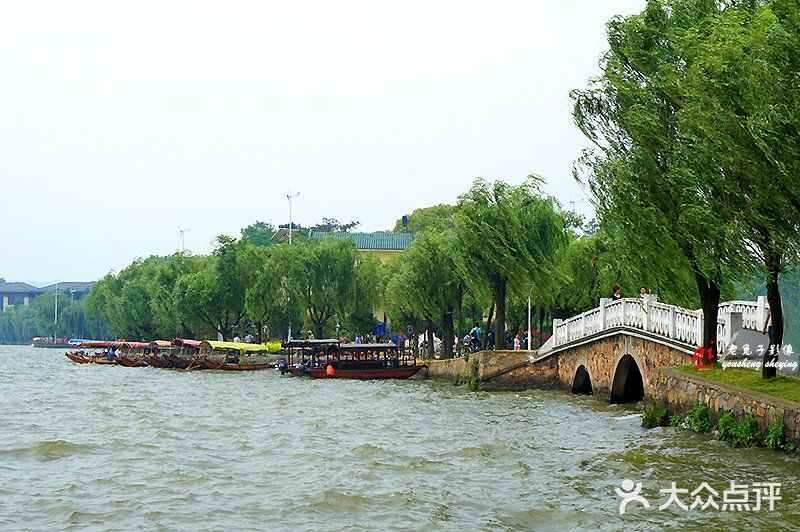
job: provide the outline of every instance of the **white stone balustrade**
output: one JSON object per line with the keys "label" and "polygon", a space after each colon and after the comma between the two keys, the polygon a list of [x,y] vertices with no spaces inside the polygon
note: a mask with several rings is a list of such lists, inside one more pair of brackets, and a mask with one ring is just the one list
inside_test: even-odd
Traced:
{"label": "white stone balustrade", "polygon": [[[616,328],[627,328],[649,333],[693,347],[702,343],[703,327],[703,310],[691,310],[659,302],[655,295],[647,295],[642,298],[625,298],[614,301],[608,298],[601,299],[598,307],[590,310],[566,320],[553,319],[553,335],[540,350],[540,353]],[[758,331],[762,329],[768,308],[765,296],[759,296],[757,301],[732,301],[721,303],[719,309],[717,331],[718,352],[722,352],[733,343],[738,332],[743,329]]]}

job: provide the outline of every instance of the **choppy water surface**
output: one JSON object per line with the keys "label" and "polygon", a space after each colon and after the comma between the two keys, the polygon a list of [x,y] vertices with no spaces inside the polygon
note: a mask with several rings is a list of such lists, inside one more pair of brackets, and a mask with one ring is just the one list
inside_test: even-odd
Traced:
{"label": "choppy water surface", "polygon": [[[679,429],[642,430],[635,409],[607,405],[598,400],[555,392],[473,393],[464,388],[426,381],[387,382],[325,381],[283,378],[270,371],[245,373],[195,372],[72,364],[58,351],[0,345],[0,529],[291,529],[409,528],[418,529],[597,529],[719,526],[797,529],[800,458],[762,449],[735,450],[723,443]],[[775,512],[745,513],[657,508],[667,499],[658,493],[673,481],[692,490],[705,481],[721,493],[731,480],[746,483],[773,481],[784,484]],[[652,509],[629,506],[629,515],[619,516],[615,490],[626,477],[641,482]]]}

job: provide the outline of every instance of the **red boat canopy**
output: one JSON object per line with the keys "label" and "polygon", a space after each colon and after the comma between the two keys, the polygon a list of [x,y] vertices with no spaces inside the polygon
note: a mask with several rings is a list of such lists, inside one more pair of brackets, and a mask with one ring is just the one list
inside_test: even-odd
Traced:
{"label": "red boat canopy", "polygon": [[143,349],[151,347],[149,343],[143,342],[123,342],[120,347],[124,349]]}
{"label": "red boat canopy", "polygon": [[189,347],[199,349],[200,347],[200,341],[188,339],[183,339],[177,338],[172,341],[172,345],[176,347]]}
{"label": "red boat canopy", "polygon": [[115,341],[86,341],[79,344],[80,347],[93,348],[100,348],[119,347],[121,344],[121,342]]}

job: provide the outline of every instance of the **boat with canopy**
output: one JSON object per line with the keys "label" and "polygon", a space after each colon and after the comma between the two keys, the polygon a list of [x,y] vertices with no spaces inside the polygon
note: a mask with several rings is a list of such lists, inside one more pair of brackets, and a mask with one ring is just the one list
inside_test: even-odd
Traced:
{"label": "boat with canopy", "polygon": [[211,341],[204,340],[200,344],[200,358],[205,368],[210,369],[232,371],[244,371],[261,370],[273,367],[275,362],[271,359],[268,346],[263,344],[253,344],[237,342]]}
{"label": "boat with canopy", "polygon": [[291,340],[283,344],[284,348],[293,350],[288,359],[289,371],[295,375],[309,375],[315,378],[340,378],[365,380],[386,379],[408,379],[421,370],[426,365],[418,363],[415,355],[398,349],[396,345],[391,343],[375,343],[371,344],[341,343],[337,340],[328,339],[326,340]]}

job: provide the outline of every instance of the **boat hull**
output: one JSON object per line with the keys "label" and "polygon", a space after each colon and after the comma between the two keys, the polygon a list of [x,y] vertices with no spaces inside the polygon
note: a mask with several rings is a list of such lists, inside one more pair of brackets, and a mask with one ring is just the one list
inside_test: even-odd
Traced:
{"label": "boat hull", "polygon": [[121,356],[116,359],[118,364],[127,367],[139,367],[147,365],[143,360],[139,359],[131,359]]}
{"label": "boat hull", "polygon": [[[305,371],[314,378],[319,378],[323,379],[328,378],[367,380],[406,379],[411,377],[421,370],[423,366],[414,366],[414,367],[363,369],[358,370],[354,369],[337,369],[332,377],[326,374],[326,368],[310,368]],[[292,373],[296,374],[296,369],[292,368]]]}
{"label": "boat hull", "polygon": [[81,364],[92,363],[93,361],[91,357],[84,356],[71,353],[66,353],[66,357],[73,362]]}
{"label": "boat hull", "polygon": [[252,371],[269,369],[275,365],[272,363],[238,364],[227,363],[210,361],[211,360],[206,360],[203,362],[206,369],[229,371]]}

